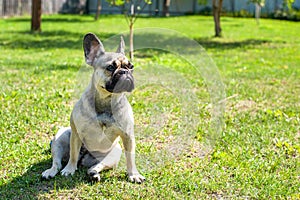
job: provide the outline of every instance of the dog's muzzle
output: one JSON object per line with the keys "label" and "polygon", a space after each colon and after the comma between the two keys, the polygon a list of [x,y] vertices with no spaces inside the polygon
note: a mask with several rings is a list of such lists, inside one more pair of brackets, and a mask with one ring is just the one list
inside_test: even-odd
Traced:
{"label": "dog's muzzle", "polygon": [[132,73],[130,69],[119,69],[119,70],[115,72],[110,81],[107,82],[105,86],[105,89],[110,92],[115,93],[128,92],[132,92],[134,88],[134,79]]}

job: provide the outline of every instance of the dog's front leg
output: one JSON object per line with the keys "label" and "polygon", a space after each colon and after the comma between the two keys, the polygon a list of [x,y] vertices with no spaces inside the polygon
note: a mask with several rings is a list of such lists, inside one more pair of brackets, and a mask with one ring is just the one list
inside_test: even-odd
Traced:
{"label": "dog's front leg", "polygon": [[71,123],[71,131],[72,129],[70,140],[70,157],[68,163],[65,167],[61,172],[62,175],[67,176],[71,174],[72,175],[73,175],[77,168],[77,165],[79,154],[80,149],[82,145],[82,143],[79,137],[76,129],[74,125],[74,124]]}
{"label": "dog's front leg", "polygon": [[124,145],[125,153],[127,168],[128,177],[131,182],[142,183],[144,180],[145,182],[145,177],[142,176],[138,171],[136,167],[135,160],[135,139],[132,133],[131,135],[128,134],[124,134],[120,137],[122,137],[123,145]]}

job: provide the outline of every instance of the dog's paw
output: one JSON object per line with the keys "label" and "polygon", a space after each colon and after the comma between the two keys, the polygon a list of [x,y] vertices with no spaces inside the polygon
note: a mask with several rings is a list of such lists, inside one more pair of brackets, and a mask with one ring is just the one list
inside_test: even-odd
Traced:
{"label": "dog's paw", "polygon": [[53,178],[58,172],[58,169],[55,167],[53,167],[49,169],[44,171],[42,174],[42,178],[45,179]]}
{"label": "dog's paw", "polygon": [[135,183],[139,183],[139,184],[145,181],[146,180],[145,177],[139,174],[132,174],[130,175],[129,173],[128,177],[130,182]]}
{"label": "dog's paw", "polygon": [[61,172],[62,175],[64,176],[73,175],[75,172],[77,168],[75,165],[75,167],[70,165],[67,165]]}
{"label": "dog's paw", "polygon": [[88,170],[88,174],[91,180],[92,181],[99,182],[101,180],[100,175],[96,170]]}

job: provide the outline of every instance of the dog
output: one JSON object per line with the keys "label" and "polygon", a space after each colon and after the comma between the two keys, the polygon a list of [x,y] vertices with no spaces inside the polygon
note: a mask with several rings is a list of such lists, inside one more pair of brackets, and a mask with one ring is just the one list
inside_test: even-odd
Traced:
{"label": "dog", "polygon": [[122,151],[119,141],[121,137],[124,146],[126,161],[127,172],[129,181],[137,183],[142,183],[146,179],[138,171],[135,162],[135,144],[133,114],[132,109],[126,97],[126,93],[130,92],[134,89],[133,66],[129,60],[125,57],[125,44],[122,35],[119,46],[116,52],[106,52],[102,43],[93,33],[87,33],[83,40],[83,44],[85,59],[86,63],[94,68],[90,84],[82,95],[80,99],[75,105],[72,112],[70,120],[70,127],[60,129],[53,139],[51,145],[51,153],[53,158],[52,167],[42,173],[42,177],[46,179],[53,177],[57,174],[62,167],[62,160],[68,160],[67,164],[61,172],[63,176],[73,175],[77,168],[77,165],[82,165],[88,167],[88,174],[94,181],[99,181],[100,177],[99,173],[103,170],[110,169],[116,167],[121,157]]}

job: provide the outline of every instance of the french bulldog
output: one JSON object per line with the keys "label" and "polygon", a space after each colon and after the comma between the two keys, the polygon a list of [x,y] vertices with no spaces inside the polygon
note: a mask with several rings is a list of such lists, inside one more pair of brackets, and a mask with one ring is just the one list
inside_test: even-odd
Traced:
{"label": "french bulldog", "polygon": [[99,173],[103,170],[110,169],[116,167],[122,154],[122,150],[118,140],[122,140],[125,153],[127,170],[129,181],[137,183],[142,183],[146,179],[138,171],[135,162],[135,144],[133,114],[132,109],[126,97],[126,93],[130,92],[134,89],[133,66],[125,55],[125,44],[122,36],[117,52],[106,52],[103,45],[96,35],[89,33],[83,38],[83,44],[85,59],[86,63],[94,68],[90,83],[73,109],[70,120],[70,127],[60,129],[53,139],[51,145],[51,151],[53,159],[52,167],[42,173],[42,177],[46,179],[53,177],[57,174],[62,167],[62,160],[68,160],[67,164],[61,172],[63,176],[73,175],[76,170],[78,165],[82,165],[88,167],[88,173],[93,180],[99,181],[100,177]]}

